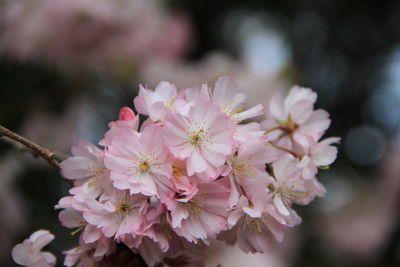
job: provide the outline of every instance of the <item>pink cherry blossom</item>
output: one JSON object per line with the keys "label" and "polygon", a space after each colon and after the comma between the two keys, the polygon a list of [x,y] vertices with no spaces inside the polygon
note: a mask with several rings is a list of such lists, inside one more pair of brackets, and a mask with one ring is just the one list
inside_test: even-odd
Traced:
{"label": "pink cherry blossom", "polygon": [[85,1],[77,0],[34,0],[28,1],[17,0],[4,3],[2,15],[2,22],[4,30],[0,40],[1,44],[1,50],[18,59],[28,59],[51,64],[68,69],[82,69],[100,72],[106,70],[114,73],[121,69],[128,70],[157,59],[172,61],[179,59],[189,43],[191,29],[189,21],[181,16],[170,16],[166,14],[157,2],[140,0],[122,1],[92,0]]}
{"label": "pink cherry blossom", "polygon": [[237,90],[237,85],[231,78],[227,77],[221,77],[216,81],[214,91],[211,97],[221,111],[231,118],[235,123],[239,123],[246,119],[252,118],[263,114],[263,106],[260,104],[251,108],[247,110],[243,110],[244,106],[246,102],[246,98],[245,94],[235,93]]}
{"label": "pink cherry blossom", "polygon": [[206,241],[210,237],[214,236],[226,227],[226,223],[229,207],[228,201],[229,197],[229,187],[226,179],[220,180],[208,183],[198,183],[199,192],[192,198],[185,202],[180,202],[179,199],[172,199],[166,203],[167,207],[170,211],[168,218],[172,227],[177,234],[187,239],[188,241],[196,243],[200,240]]}
{"label": "pink cherry blossom", "polygon": [[307,188],[305,184],[305,180],[302,179],[301,174],[301,169],[298,168],[299,161],[290,154],[286,154],[273,163],[272,165],[274,176],[276,182],[270,188],[274,193],[273,202],[279,213],[288,218],[293,224],[297,224],[301,221],[296,212],[291,207],[292,203],[301,204],[308,204],[309,201],[307,197]]}
{"label": "pink cherry blossom", "polygon": [[114,237],[123,241],[125,233],[135,235],[141,233],[142,224],[148,206],[147,197],[139,194],[132,196],[126,191],[118,191],[107,199],[100,202],[94,200],[87,203],[89,210],[83,212],[83,216],[87,222],[101,229],[106,237]]}
{"label": "pink cherry blossom", "polygon": [[233,127],[232,122],[226,115],[222,114],[216,106],[209,102],[199,100],[195,105],[190,108],[188,116],[177,113],[170,113],[166,115],[164,139],[167,146],[173,155],[182,160],[186,160],[186,164],[188,175],[191,176],[196,173],[206,173],[210,180],[216,179],[218,172],[218,168],[224,164],[228,155],[231,154],[233,146]]}
{"label": "pink cherry blossom", "polygon": [[154,91],[145,88],[140,85],[139,95],[134,99],[135,107],[137,111],[141,114],[146,115],[154,122],[159,121],[163,121],[166,114],[169,110],[177,110],[181,106],[185,104],[185,102],[182,98],[177,95],[177,91],[176,86],[168,82],[160,82]]}
{"label": "pink cherry blossom", "polygon": [[105,146],[104,151],[84,140],[72,149],[72,157],[62,162],[62,175],[75,181],[69,192],[70,196],[61,198],[56,208],[62,209],[58,217],[64,226],[73,229],[74,234],[80,232],[80,247],[66,252],[65,264],[70,267],[79,261],[80,266],[91,266],[113,253],[118,243],[122,243],[135,253],[139,253],[150,267],[161,263],[185,266],[204,266],[203,262],[197,257],[184,256],[188,250],[205,248],[215,236],[231,245],[236,241],[240,249],[247,253],[264,253],[274,244],[283,240],[286,228],[295,226],[302,221],[296,212],[294,204],[308,205],[316,196],[323,196],[326,190],[317,178],[318,170],[331,164],[336,159],[338,138],[320,139],[330,122],[325,111],[313,109],[317,94],[308,89],[294,86],[284,100],[279,94],[274,96],[267,111],[267,119],[261,126],[258,122],[242,123],[246,119],[258,116],[263,106],[259,105],[246,111],[242,110],[246,98],[244,94],[235,94],[236,86],[227,76],[217,80],[213,94],[205,82],[202,86],[182,90],[178,93],[175,86],[168,82],[161,82],[154,91],[141,87],[139,95],[135,100],[135,106],[139,113],[150,117],[138,128],[139,118],[129,107],[122,108],[117,120],[109,124],[110,129],[99,143]]}
{"label": "pink cherry blossom", "polygon": [[17,264],[32,267],[46,267],[55,266],[56,262],[56,258],[52,253],[48,252],[41,252],[41,249],[48,244],[54,239],[54,235],[47,230],[38,230],[32,234],[29,238],[24,240],[23,243],[18,244],[13,248],[12,253],[12,258]]}
{"label": "pink cherry blossom", "polygon": [[101,140],[100,140],[99,144],[103,146],[109,146],[115,138],[117,138],[118,133],[121,128],[128,128],[132,129],[135,131],[139,130],[138,129],[139,123],[139,116],[135,115],[133,111],[133,110],[128,107],[123,107],[120,111],[119,116],[117,121],[113,121],[109,123],[109,126],[110,130],[106,132],[105,137]]}
{"label": "pink cherry blossom", "polygon": [[228,163],[232,169],[232,173],[239,179],[243,179],[247,177],[254,176],[256,173],[265,171],[265,164],[270,163],[278,158],[277,150],[270,146],[266,146],[267,139],[264,135],[259,137],[254,137],[241,144],[238,148],[236,152],[230,159]]}
{"label": "pink cherry blossom", "polygon": [[303,168],[302,174],[305,179],[309,179],[314,178],[318,171],[318,167],[327,167],[335,161],[337,154],[337,148],[331,144],[336,144],[340,142],[340,138],[335,137],[331,137],[323,140],[317,143],[311,140],[310,143],[311,145],[309,149],[309,152],[305,154],[302,158],[299,168]]}
{"label": "pink cherry blossom", "polygon": [[61,173],[65,178],[75,180],[82,180],[86,181],[90,179],[95,180],[97,176],[103,174],[105,170],[105,167],[103,162],[104,158],[104,152],[88,141],[82,140],[77,145],[72,147],[71,152],[73,156],[63,161],[60,165],[61,169]]}
{"label": "pink cherry blossom", "polygon": [[103,236],[101,239],[94,243],[87,244],[83,240],[82,235],[80,239],[80,244],[79,246],[63,252],[66,256],[64,261],[64,265],[69,267],[74,266],[79,261],[78,267],[92,266],[96,266],[98,262],[102,260],[104,256],[110,255],[114,252],[116,247],[115,243],[113,243],[111,238],[107,238]]}
{"label": "pink cherry blossom", "polygon": [[252,212],[253,207],[249,203],[246,197],[242,196],[240,199],[236,209],[229,215],[228,222],[230,226],[230,230],[221,233],[218,237],[219,240],[225,240],[228,244],[232,244],[236,241],[238,245],[244,252],[249,253],[247,252],[255,253],[257,252],[262,253],[266,252],[272,245],[283,240],[285,228],[286,228],[285,221],[280,214],[278,214],[272,205],[267,205],[262,213],[258,216],[254,216],[254,212]]}
{"label": "pink cherry blossom", "polygon": [[284,100],[281,95],[277,93],[273,96],[270,102],[269,108],[266,112],[267,120],[262,123],[269,136],[271,141],[278,139],[276,144],[288,148],[292,148],[292,142],[295,142],[300,145],[305,149],[308,149],[309,144],[306,137],[311,137],[314,141],[318,141],[330,124],[329,114],[325,111],[321,109],[313,111],[313,106],[318,95],[310,89],[293,86]]}
{"label": "pink cherry blossom", "polygon": [[134,131],[130,129],[122,129],[116,138],[109,147],[105,157],[105,164],[111,173],[111,177],[115,187],[121,190],[128,189],[133,194],[141,193],[149,196],[156,195],[166,195],[172,186],[170,180],[172,173],[171,163],[169,161],[167,152],[164,148],[163,139],[163,129],[159,126],[154,125],[146,127],[142,133],[138,134]]}

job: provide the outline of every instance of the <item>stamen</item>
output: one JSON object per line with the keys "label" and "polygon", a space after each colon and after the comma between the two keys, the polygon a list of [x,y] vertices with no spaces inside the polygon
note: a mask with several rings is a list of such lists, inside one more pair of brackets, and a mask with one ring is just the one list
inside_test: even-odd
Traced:
{"label": "stamen", "polygon": [[308,195],[305,193],[298,193],[291,191],[288,190],[287,193],[293,197],[305,197]]}
{"label": "stamen", "polygon": [[139,171],[141,174],[145,174],[148,173],[151,167],[151,165],[146,161],[144,161],[140,163],[138,167]]}
{"label": "stamen", "polygon": [[252,157],[250,157],[246,160],[242,159],[238,159],[238,157],[236,153],[233,157],[233,158],[231,161],[232,168],[234,173],[238,178],[242,178],[255,175],[255,173],[251,170],[252,166],[250,162],[252,159]]}
{"label": "stamen", "polygon": [[129,204],[125,202],[121,202],[117,207],[116,209],[122,217],[123,217],[130,214],[132,210],[132,208]]}
{"label": "stamen", "polygon": [[88,174],[85,178],[91,179],[89,178],[95,178],[96,180],[96,176],[102,172],[105,168],[104,166],[98,167],[94,165],[88,164],[87,163],[87,168],[85,172]]}
{"label": "stamen", "polygon": [[197,149],[205,144],[209,143],[212,144],[212,141],[210,140],[210,136],[207,131],[211,128],[206,128],[206,123],[204,122],[198,123],[200,122],[195,122],[191,125],[187,126],[186,130],[185,128],[184,130],[187,135],[188,135],[188,139],[186,141],[197,148]]}
{"label": "stamen", "polygon": [[146,174],[152,172],[152,169],[158,166],[159,165],[153,163],[158,160],[158,156],[157,158],[155,152],[148,153],[144,153],[140,152],[139,153],[134,155],[135,159],[130,159],[133,163],[135,165],[130,168],[134,168],[138,173],[142,174]]}
{"label": "stamen", "polygon": [[191,216],[195,217],[193,218],[198,218],[201,214],[203,211],[202,209],[207,207],[206,203],[204,203],[205,199],[205,197],[203,196],[196,196],[196,198],[193,198],[187,202],[185,204]]}
{"label": "stamen", "polygon": [[79,228],[78,228],[72,232],[71,233],[72,237],[73,236],[81,231],[85,228],[86,224],[81,225]]}
{"label": "stamen", "polygon": [[259,224],[259,223],[258,219],[254,219],[255,222],[259,233],[261,236],[263,233]]}
{"label": "stamen", "polygon": [[175,161],[173,167],[172,166],[173,172],[173,176],[178,183],[179,179],[179,178],[184,176],[186,175],[182,174],[186,172],[186,169],[184,165],[183,161]]}

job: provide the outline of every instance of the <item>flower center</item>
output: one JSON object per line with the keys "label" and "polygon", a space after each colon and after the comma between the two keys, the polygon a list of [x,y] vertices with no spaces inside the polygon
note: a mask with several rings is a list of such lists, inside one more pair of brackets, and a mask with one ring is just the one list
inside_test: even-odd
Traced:
{"label": "flower center", "polygon": [[280,194],[281,198],[283,199],[285,203],[289,203],[296,200],[307,197],[307,193],[303,192],[298,188],[298,184],[291,181],[285,181],[278,189],[275,194]]}
{"label": "flower center", "polygon": [[145,174],[149,172],[151,168],[151,164],[145,160],[140,163],[139,163],[138,167],[138,171],[142,174]]}
{"label": "flower center", "polygon": [[200,130],[194,134],[190,136],[190,141],[189,141],[192,145],[196,146],[200,146],[202,141],[202,139],[201,135],[203,130],[202,129]]}
{"label": "flower center", "polygon": [[195,217],[193,218],[198,218],[201,214],[203,210],[202,209],[202,208],[206,208],[206,203],[204,203],[204,196],[197,196],[196,198],[192,198],[192,199],[185,203],[185,205],[189,212],[191,216]]}
{"label": "flower center", "polygon": [[158,160],[159,160],[158,156],[159,155],[154,152],[140,152],[137,154],[133,154],[134,158],[130,158],[131,162],[132,160],[133,166],[130,168],[134,168],[136,172],[140,173],[141,174],[146,174],[152,172],[153,169],[159,167]]}
{"label": "flower center", "polygon": [[172,112],[175,108],[174,106],[175,98],[172,98],[171,101],[167,102],[164,102],[164,106],[170,110],[172,110]]}
{"label": "flower center", "polygon": [[239,178],[243,178],[249,176],[254,175],[254,173],[255,172],[251,171],[252,166],[251,166],[250,162],[252,159],[252,157],[249,157],[248,160],[238,159],[238,158],[237,154],[235,154],[232,159],[231,162],[232,168],[235,175]]}
{"label": "flower center", "polygon": [[251,217],[250,216],[246,214],[245,217],[246,215],[245,221],[246,219],[246,225],[254,232],[258,232],[258,234],[262,235],[263,233],[261,227],[262,220],[261,218],[257,218]]}
{"label": "flower center", "polygon": [[121,202],[117,207],[116,209],[121,216],[125,216],[130,214],[132,210],[132,208],[129,204],[125,202]]}
{"label": "flower center", "polygon": [[184,130],[185,132],[188,136],[187,142],[197,148],[197,149],[203,145],[208,143],[212,144],[208,130],[211,128],[206,128],[206,123],[204,122],[198,123],[200,122],[194,122],[193,124],[189,126]]}
{"label": "flower center", "polygon": [[293,121],[290,114],[288,116],[288,120],[285,122],[278,121],[281,125],[282,126],[282,130],[290,134],[297,130],[297,128],[300,126],[294,122]]}

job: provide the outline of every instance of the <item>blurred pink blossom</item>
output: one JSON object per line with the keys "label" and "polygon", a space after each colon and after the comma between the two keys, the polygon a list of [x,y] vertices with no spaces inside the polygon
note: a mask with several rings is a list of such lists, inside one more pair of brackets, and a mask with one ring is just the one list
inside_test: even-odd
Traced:
{"label": "blurred pink blossom", "polygon": [[350,204],[344,208],[332,214],[328,214],[320,223],[324,227],[319,227],[320,233],[324,241],[332,247],[338,252],[344,255],[349,259],[353,259],[370,261],[379,256],[397,225],[399,220],[400,181],[399,177],[400,167],[400,142],[393,142],[390,150],[382,161],[379,172],[380,174],[375,182],[359,187]]}
{"label": "blurred pink blossom", "polygon": [[191,27],[187,17],[181,15],[173,17],[167,14],[158,6],[158,1],[132,0],[109,1],[105,0],[90,0],[86,1],[76,0],[34,0],[30,1],[18,0],[13,0],[5,2],[1,20],[4,32],[0,37],[0,47],[3,52],[17,58],[49,63],[64,67],[79,68],[83,66],[92,70],[101,70],[109,68],[121,63],[130,65],[133,69],[151,58],[160,57],[169,60],[177,60],[188,46]]}

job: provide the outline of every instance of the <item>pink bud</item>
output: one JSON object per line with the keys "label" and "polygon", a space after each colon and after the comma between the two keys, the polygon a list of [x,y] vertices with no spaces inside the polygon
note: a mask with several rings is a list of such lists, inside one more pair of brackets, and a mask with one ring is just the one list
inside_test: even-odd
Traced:
{"label": "pink bud", "polygon": [[128,107],[123,107],[120,111],[119,116],[119,120],[126,121],[133,120],[135,117],[135,115],[132,109]]}

